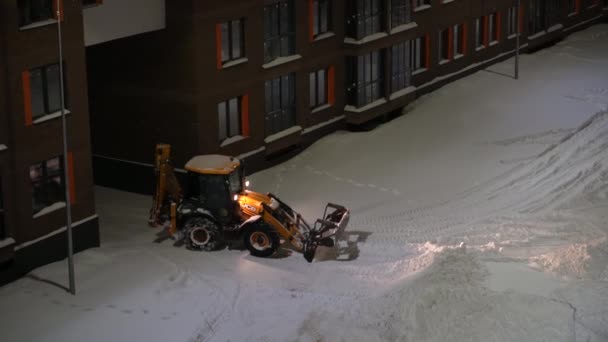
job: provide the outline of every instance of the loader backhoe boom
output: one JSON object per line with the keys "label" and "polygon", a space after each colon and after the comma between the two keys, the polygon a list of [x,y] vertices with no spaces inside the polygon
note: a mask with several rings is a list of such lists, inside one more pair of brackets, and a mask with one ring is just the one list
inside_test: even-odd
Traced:
{"label": "loader backhoe boom", "polygon": [[[152,206],[149,217],[149,224],[152,226],[159,226],[171,218],[171,203],[179,203],[182,196],[182,190],[174,171],[174,168],[170,160],[171,150],[171,146],[167,144],[159,144],[156,146],[155,159],[155,171],[156,187]],[[165,217],[162,215],[168,215]]]}

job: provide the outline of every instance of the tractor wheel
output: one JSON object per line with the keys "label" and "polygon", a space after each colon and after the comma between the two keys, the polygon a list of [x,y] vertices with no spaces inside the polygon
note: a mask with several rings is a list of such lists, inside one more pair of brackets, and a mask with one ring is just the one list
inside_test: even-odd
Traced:
{"label": "tractor wheel", "polygon": [[209,219],[202,217],[192,217],[187,220],[184,226],[184,238],[188,249],[200,251],[211,251],[219,249],[225,245],[222,238],[222,233],[218,225]]}
{"label": "tractor wheel", "polygon": [[259,257],[268,257],[274,254],[280,245],[280,239],[278,233],[271,228],[267,223],[256,223],[245,231],[244,236],[244,243],[246,247],[250,252],[251,255]]}

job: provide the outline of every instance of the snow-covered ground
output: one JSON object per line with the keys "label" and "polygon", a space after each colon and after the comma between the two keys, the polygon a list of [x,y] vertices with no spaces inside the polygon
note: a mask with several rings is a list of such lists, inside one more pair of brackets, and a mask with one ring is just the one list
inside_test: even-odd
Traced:
{"label": "snow-covered ground", "polygon": [[351,207],[352,219],[339,250],[320,251],[318,260],[309,265],[299,254],[283,253],[275,258],[259,259],[237,250],[196,253],[172,246],[170,242],[154,243],[155,231],[145,225],[151,198],[98,187],[97,191],[103,247],[76,255],[78,295],[74,297],[42,280],[65,283],[67,273],[64,261],[34,270],[30,276],[0,289],[0,334],[2,341],[454,341],[608,341],[608,25],[599,25],[575,34],[550,49],[522,56],[520,81],[499,75],[511,72],[512,59],[441,88],[404,109],[408,114],[367,133],[340,132],[326,137],[292,160],[251,177],[254,189],[273,192],[312,219],[319,215],[327,200]]}

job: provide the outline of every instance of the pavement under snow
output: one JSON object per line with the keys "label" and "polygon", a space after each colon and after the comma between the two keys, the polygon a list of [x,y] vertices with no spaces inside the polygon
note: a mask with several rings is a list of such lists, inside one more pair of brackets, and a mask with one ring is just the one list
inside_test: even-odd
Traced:
{"label": "pavement under snow", "polygon": [[78,294],[74,297],[47,282],[66,283],[65,261],[34,270],[30,276],[0,288],[0,335],[3,341],[343,341],[608,341],[608,25],[599,25],[574,34],[554,47],[522,57],[520,81],[501,75],[511,73],[513,60],[500,63],[424,96],[404,110],[407,114],[366,133],[337,132],[323,139],[295,158],[251,177],[254,190],[274,192],[311,220],[319,216],[326,201],[341,203],[352,209],[352,220],[338,249],[321,251],[317,260],[309,265],[301,255],[283,252],[271,259],[252,258],[246,251],[227,250],[211,253],[197,253],[165,243],[154,243],[155,231],[145,225],[151,198],[98,187],[97,192],[103,246],[76,255]]}

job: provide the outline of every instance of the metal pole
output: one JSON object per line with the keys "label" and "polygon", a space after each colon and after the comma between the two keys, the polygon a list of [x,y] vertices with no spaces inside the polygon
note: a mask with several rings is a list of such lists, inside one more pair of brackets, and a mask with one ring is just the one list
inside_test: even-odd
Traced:
{"label": "metal pole", "polygon": [[61,27],[62,17],[62,0],[57,0],[56,11],[58,34],[59,58],[60,90],[60,97],[63,139],[63,162],[66,208],[66,231],[68,246],[68,261],[69,283],[69,292],[74,296],[76,292],[75,285],[73,250],[72,225],[71,209],[70,186],[68,155],[67,126],[66,121],[64,83],[63,62],[62,33]]}
{"label": "metal pole", "polygon": [[515,67],[514,76],[517,81],[519,78],[519,63],[520,43],[520,34],[523,32],[520,32],[521,24],[521,15],[520,17],[521,10],[520,5],[521,7],[521,0],[517,0],[517,14],[516,12],[517,18],[516,39],[516,46],[515,63]]}

